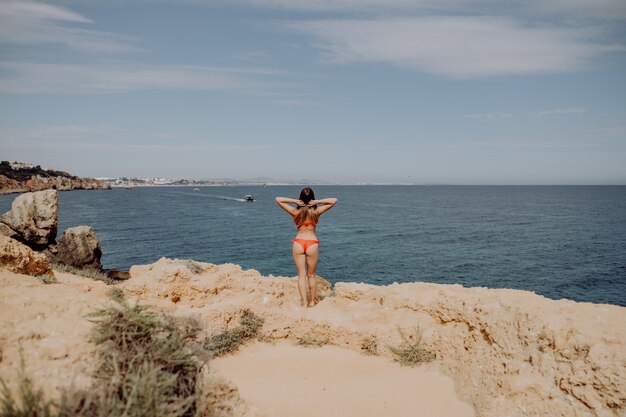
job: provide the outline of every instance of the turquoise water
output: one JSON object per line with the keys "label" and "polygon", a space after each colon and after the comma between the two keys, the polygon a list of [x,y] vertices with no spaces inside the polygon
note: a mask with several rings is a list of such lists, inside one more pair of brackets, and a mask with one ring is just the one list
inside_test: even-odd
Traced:
{"label": "turquoise water", "polygon": [[[317,233],[321,241],[318,274],[331,281],[359,281],[376,284],[421,281],[530,290],[549,297],[626,305],[626,186],[319,186],[314,188],[318,198],[338,197],[338,205],[322,216]],[[230,262],[258,270],[265,275],[294,276],[295,272],[289,249],[296,230],[289,216],[275,204],[274,196],[297,197],[300,187],[201,187],[198,192],[189,187],[166,187],[59,192],[59,236],[65,228],[83,224],[93,226],[103,246],[103,267],[128,269],[133,264],[151,263],[162,256],[192,259],[216,263]],[[7,211],[15,195],[0,196],[0,211]],[[256,203],[245,203],[239,199],[248,192],[256,197]]]}

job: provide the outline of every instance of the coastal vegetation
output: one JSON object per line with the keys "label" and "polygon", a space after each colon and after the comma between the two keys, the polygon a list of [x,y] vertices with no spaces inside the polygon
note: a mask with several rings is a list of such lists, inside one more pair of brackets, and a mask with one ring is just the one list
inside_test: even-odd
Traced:
{"label": "coastal vegetation", "polygon": [[368,336],[364,338],[363,338],[361,342],[361,350],[364,354],[372,356],[375,356],[379,354],[378,349],[377,341],[375,337],[373,336]]}
{"label": "coastal vegetation", "polygon": [[397,346],[389,346],[389,350],[394,354],[394,360],[404,366],[417,366],[423,363],[431,361],[435,359],[435,354],[425,349],[421,345],[421,339],[422,335],[420,327],[416,327],[413,335],[407,336],[401,328],[397,328],[401,338],[401,343]]}
{"label": "coastal vegetation", "polygon": [[298,345],[306,347],[320,347],[326,345],[330,343],[330,339],[328,336],[320,335],[313,333],[308,333],[310,334],[305,334],[297,337],[296,339]]}
{"label": "coastal vegetation", "polygon": [[253,313],[250,309],[245,309],[242,313],[240,319],[240,323],[237,327],[209,337],[204,341],[203,345],[204,349],[211,353],[213,357],[218,357],[238,351],[241,346],[248,341],[257,338],[263,326],[264,319]]}
{"label": "coastal vegetation", "polygon": [[117,283],[118,281],[111,278],[107,277],[107,275],[99,271],[92,269],[82,268],[78,268],[73,266],[67,265],[60,263],[51,263],[52,269],[59,272],[72,274],[95,280],[104,282],[109,285]]}
{"label": "coastal vegetation", "polygon": [[5,381],[1,380],[0,405],[0,417],[56,417],[85,416],[136,417],[148,415],[182,417],[203,415],[196,408],[196,382],[199,372],[210,356],[197,341],[197,333],[189,330],[190,326],[181,331],[180,323],[171,317],[143,305],[128,305],[122,289],[112,289],[108,294],[113,303],[90,314],[88,318],[95,323],[90,339],[98,348],[98,364],[92,376],[92,386],[87,390],[65,389],[59,399],[46,399],[41,388],[36,386],[25,373],[23,360],[19,377],[17,394],[12,394]]}

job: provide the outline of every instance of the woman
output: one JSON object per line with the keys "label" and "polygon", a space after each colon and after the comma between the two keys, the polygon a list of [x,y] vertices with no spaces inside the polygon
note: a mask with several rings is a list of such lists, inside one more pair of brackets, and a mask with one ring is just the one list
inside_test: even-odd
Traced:
{"label": "woman", "polygon": [[[292,253],[298,272],[298,287],[301,298],[301,305],[311,307],[317,305],[316,292],[316,270],[318,259],[318,248],[320,241],[316,239],[315,230],[320,215],[334,206],[337,202],[337,198],[329,198],[321,200],[315,200],[314,192],[309,186],[301,190],[299,200],[282,197],[276,197],[276,201],[281,208],[290,214],[293,218],[298,230],[296,237],[292,241]],[[308,283],[309,296],[307,298],[307,281]],[[294,204],[298,207],[293,207],[288,204]]]}

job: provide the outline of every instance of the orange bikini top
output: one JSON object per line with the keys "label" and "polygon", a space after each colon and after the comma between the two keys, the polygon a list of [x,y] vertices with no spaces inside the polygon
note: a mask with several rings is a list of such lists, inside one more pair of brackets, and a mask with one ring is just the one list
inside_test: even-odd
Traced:
{"label": "orange bikini top", "polygon": [[[307,221],[304,222],[299,224],[296,224],[297,227],[306,226],[316,226],[317,222]],[[295,222],[295,217],[294,219],[294,224]]]}

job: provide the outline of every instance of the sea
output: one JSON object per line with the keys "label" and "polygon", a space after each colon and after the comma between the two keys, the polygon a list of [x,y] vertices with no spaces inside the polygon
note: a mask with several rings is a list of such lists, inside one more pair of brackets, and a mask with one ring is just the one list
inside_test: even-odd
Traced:
{"label": "sea", "polygon": [[[321,217],[316,234],[321,241],[318,275],[332,282],[344,281],[386,285],[396,282],[429,282],[473,287],[510,288],[532,291],[553,299],[567,298],[578,301],[626,305],[626,186],[433,186],[369,185],[339,186],[313,186],[317,198],[337,197],[339,203]],[[127,270],[133,265],[153,263],[161,257],[187,259],[215,263],[233,263],[273,276],[296,276],[291,253],[291,240],[297,232],[290,216],[275,203],[275,196],[297,198],[301,186],[256,186],[182,187],[159,187],[115,188],[111,190],[79,190],[59,192],[59,237],[66,228],[79,225],[92,225],[101,243],[103,268]],[[0,195],[0,213],[9,210],[16,194]],[[255,202],[246,202],[241,197],[252,193]]]}

